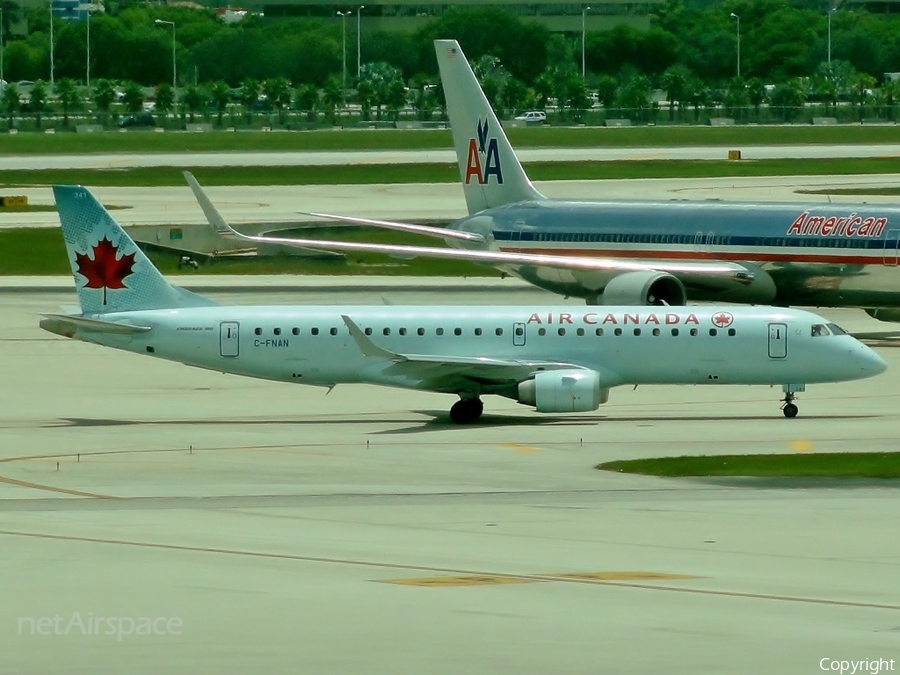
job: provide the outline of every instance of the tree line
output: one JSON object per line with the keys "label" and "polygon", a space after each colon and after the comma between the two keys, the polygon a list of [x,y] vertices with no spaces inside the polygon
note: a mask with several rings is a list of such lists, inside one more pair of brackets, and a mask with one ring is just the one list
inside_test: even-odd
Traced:
{"label": "tree line", "polygon": [[[453,8],[415,33],[364,32],[361,37],[363,69],[356,77],[356,21],[347,22],[347,81],[350,99],[361,107],[363,118],[394,113],[409,105],[423,114],[443,105],[433,47],[435,38],[454,37],[460,41],[492,103],[502,112],[555,105],[562,117],[580,120],[595,102],[606,109],[648,110],[653,88],[666,92],[669,119],[687,121],[704,108],[747,109],[758,118],[760,106],[768,104],[788,110],[811,100],[833,107],[841,102],[893,106],[896,91],[892,83],[879,87],[883,73],[900,69],[900,16],[842,9],[831,12],[831,58],[828,62],[828,14],[817,0],[727,0],[713,6],[693,0],[670,0],[655,11],[647,30],[625,26],[585,34],[551,33],[546,27],[495,7]],[[94,15],[90,22],[91,77],[104,83],[127,82],[157,87],[156,107],[218,113],[220,121],[229,104],[241,102],[249,116],[262,102],[280,116],[287,110],[306,111],[312,121],[318,111],[331,116],[346,99],[342,66],[342,19],[268,19],[251,16],[235,26],[220,23],[212,11],[122,2],[109,4],[107,13]],[[27,38],[7,41],[4,58],[7,81],[49,79],[49,16],[44,8],[26,10],[31,31]],[[87,21],[55,22],[55,79],[84,83],[86,73]],[[172,27],[155,25],[156,19],[175,22],[175,60],[179,75],[177,91],[171,91]],[[102,112],[105,100],[94,91],[89,105]],[[40,85],[39,92],[62,101],[64,95]],[[2,99],[8,115],[16,106],[11,94]],[[737,57],[738,22],[740,16],[740,78]],[[587,77],[580,77],[583,47]]]}

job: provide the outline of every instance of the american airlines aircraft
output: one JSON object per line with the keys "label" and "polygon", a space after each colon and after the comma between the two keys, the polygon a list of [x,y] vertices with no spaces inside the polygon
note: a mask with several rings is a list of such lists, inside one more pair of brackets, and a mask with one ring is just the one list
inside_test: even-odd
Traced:
{"label": "american airlines aircraft", "polygon": [[449,415],[457,423],[474,422],[483,414],[482,395],[496,394],[551,413],[591,411],[606,401],[611,387],[629,384],[744,384],[781,385],[785,393],[783,410],[786,417],[796,416],[795,394],[808,384],[866,378],[885,371],[886,365],[876,353],[825,319],[805,311],[756,307],[631,307],[577,308],[561,306],[223,306],[169,284],[88,190],[80,186],[54,186],[54,193],[81,309],[81,314],[46,314],[39,323],[43,329],[62,336],[217,371],[286,382],[332,387],[341,383],[368,383],[458,395]]}
{"label": "american airlines aircraft", "polygon": [[[460,258],[489,264],[555,293],[587,299],[588,304],[683,305],[688,300],[863,308],[876,319],[900,322],[900,207],[861,204],[753,203],[705,201],[573,201],[548,199],[538,192],[527,177],[456,40],[436,40],[435,45],[469,215],[443,228],[318,213],[311,214],[345,222],[406,230],[439,238],[454,248],[374,245],[364,248],[407,256],[420,255]],[[318,245],[333,250],[356,250],[362,247],[338,241]],[[303,246],[314,247],[317,242],[304,239]]]}

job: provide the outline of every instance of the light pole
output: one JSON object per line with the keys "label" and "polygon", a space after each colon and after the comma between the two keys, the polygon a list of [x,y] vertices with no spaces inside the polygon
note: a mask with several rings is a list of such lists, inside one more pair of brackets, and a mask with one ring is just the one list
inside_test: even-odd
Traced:
{"label": "light pole", "polygon": [[357,9],[357,78],[359,78],[361,73],[361,12],[365,7],[364,5],[360,5]]}
{"label": "light pole", "polygon": [[176,52],[175,22],[157,19],[155,21],[155,25],[171,25],[172,29],[172,79],[173,97],[175,96],[175,92],[177,88]]}
{"label": "light pole", "polygon": [[50,29],[49,33],[50,37],[50,81],[52,87],[54,83],[54,23],[53,0],[50,0]]}
{"label": "light pole", "polygon": [[832,15],[838,8],[834,7],[828,11],[827,16],[827,62],[830,70],[832,59]]}
{"label": "light pole", "polygon": [[581,44],[582,78],[584,81],[585,77],[585,61],[586,39],[586,13],[591,9],[589,5],[582,8],[582,37]]}
{"label": "light pole", "polygon": [[337,11],[336,14],[342,18],[342,84],[343,106],[346,109],[346,17],[352,12],[348,11]]}
{"label": "light pole", "polygon": [[736,59],[737,63],[736,67],[737,77],[740,78],[740,66],[741,62],[740,55],[740,40],[741,36],[740,29],[740,17],[736,14],[732,12],[729,17],[736,19],[736,27],[737,49],[737,55]]}
{"label": "light pole", "polygon": [[86,24],[86,86],[88,90],[88,94],[90,97],[90,4],[87,9]]}

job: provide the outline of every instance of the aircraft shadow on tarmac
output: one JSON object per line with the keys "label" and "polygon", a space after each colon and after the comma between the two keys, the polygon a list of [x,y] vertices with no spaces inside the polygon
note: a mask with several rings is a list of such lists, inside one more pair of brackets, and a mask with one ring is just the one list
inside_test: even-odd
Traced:
{"label": "aircraft shadow on tarmac", "polygon": [[[614,417],[602,415],[582,416],[539,416],[486,414],[475,424],[461,426],[452,422],[446,410],[414,410],[409,413],[432,418],[424,421],[400,417],[364,416],[353,418],[345,415],[283,418],[230,418],[226,420],[216,418],[194,419],[158,419],[60,418],[36,425],[41,428],[70,427],[161,426],[194,426],[227,424],[237,426],[274,425],[354,425],[387,424],[408,425],[374,432],[379,435],[414,433],[447,429],[469,429],[507,427],[537,427],[558,425],[575,426],[677,422],[753,421],[797,424],[773,415],[758,415],[746,416],[734,415],[630,416]],[[837,415],[805,415],[801,420],[875,419],[877,415],[859,414]]]}

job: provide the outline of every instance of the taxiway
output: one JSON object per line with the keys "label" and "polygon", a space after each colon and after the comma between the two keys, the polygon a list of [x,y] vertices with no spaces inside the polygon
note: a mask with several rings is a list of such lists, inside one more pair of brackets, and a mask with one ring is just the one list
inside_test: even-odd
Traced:
{"label": "taxiway", "polygon": [[[900,409],[900,349],[880,350],[892,369],[871,381],[810,387],[795,421],[781,418],[775,389],[741,387],[617,389],[596,413],[542,416],[507,400],[487,398],[483,425],[459,428],[447,423],[449,397],[359,386],[337,387],[333,392],[219,374],[58,338],[37,329],[38,314],[75,301],[73,292],[0,292],[0,650],[4,673],[140,673],[305,672],[355,674],[601,673],[817,672],[821,658],[900,658],[895,635],[900,628],[900,543],[896,536],[900,507],[895,482],[840,482],[663,479],[598,472],[593,466],[608,459],[693,453],[895,451]],[[546,293],[523,287],[511,298],[503,285],[442,291],[435,280],[428,291],[399,286],[392,289],[246,288],[216,297],[225,302],[323,303],[364,302],[546,302]],[[179,618],[178,634],[109,636],[82,633],[30,635],[23,618],[64,617],[63,627],[74,616]],[[857,311],[828,313],[854,331],[880,326]]]}

